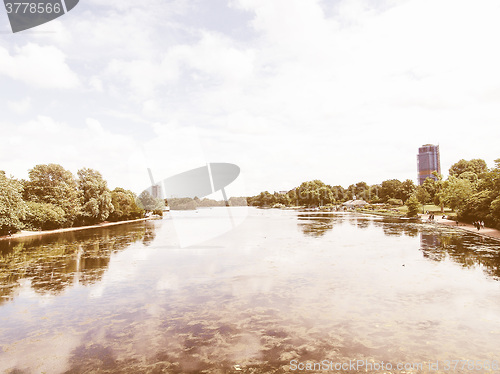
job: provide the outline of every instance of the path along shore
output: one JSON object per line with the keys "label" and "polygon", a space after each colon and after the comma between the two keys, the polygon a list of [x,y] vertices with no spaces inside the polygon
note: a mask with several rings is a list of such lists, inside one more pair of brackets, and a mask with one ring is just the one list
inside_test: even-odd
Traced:
{"label": "path along shore", "polygon": [[486,227],[479,230],[471,224],[460,222],[457,227],[456,221],[445,219],[443,219],[441,215],[435,214],[434,221],[428,221],[429,214],[424,214],[420,216],[423,222],[432,222],[448,226],[473,233],[481,236],[500,241],[500,230],[492,228]]}
{"label": "path along shore", "polygon": [[0,240],[7,240],[26,237],[35,236],[47,235],[49,234],[60,233],[90,229],[101,228],[118,225],[144,221],[152,219],[149,217],[147,218],[115,222],[104,222],[100,224],[88,226],[80,226],[76,227],[64,228],[54,230],[32,231],[21,231],[16,233],[9,236],[0,236]]}

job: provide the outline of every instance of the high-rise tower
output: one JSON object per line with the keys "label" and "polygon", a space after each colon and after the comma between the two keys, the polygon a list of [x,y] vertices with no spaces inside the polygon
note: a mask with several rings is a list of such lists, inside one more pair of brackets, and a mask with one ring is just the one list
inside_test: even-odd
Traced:
{"label": "high-rise tower", "polygon": [[419,152],[417,156],[418,166],[418,177],[419,185],[422,185],[424,181],[428,178],[436,179],[437,178],[431,174],[435,171],[439,174],[441,173],[440,164],[440,158],[439,145],[426,144],[419,148]]}

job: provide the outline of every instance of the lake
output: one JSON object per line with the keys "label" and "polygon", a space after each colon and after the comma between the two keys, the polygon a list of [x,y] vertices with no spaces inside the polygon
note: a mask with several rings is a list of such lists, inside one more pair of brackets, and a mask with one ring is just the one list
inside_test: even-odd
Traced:
{"label": "lake", "polygon": [[[497,372],[495,364],[500,358],[500,243],[447,227],[348,213],[305,212],[248,208],[230,208],[234,215],[243,217],[241,224],[212,239],[184,247],[179,245],[175,222],[194,223],[209,232],[227,224],[225,217],[226,207],[180,212],[174,218],[0,242],[0,371],[10,373],[235,373],[338,372],[472,373]],[[365,366],[349,367],[354,362]],[[407,365],[404,371],[396,365]]]}

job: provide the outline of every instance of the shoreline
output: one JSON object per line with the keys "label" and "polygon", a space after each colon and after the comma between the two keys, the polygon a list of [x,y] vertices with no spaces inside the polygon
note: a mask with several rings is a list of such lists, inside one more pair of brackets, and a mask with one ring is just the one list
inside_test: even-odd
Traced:
{"label": "shoreline", "polygon": [[428,215],[424,214],[420,216],[422,223],[432,223],[450,227],[471,233],[493,240],[500,241],[500,230],[494,228],[486,227],[479,230],[471,224],[460,222],[458,226],[456,225],[456,221],[449,220],[447,219],[443,219],[442,216],[437,217],[434,221],[427,221]]}
{"label": "shoreline", "polygon": [[4,240],[8,240],[28,237],[46,235],[60,233],[85,230],[90,229],[102,228],[130,223],[145,221],[152,219],[148,217],[134,220],[121,221],[115,222],[105,222],[95,225],[74,227],[57,229],[53,230],[31,231],[21,231],[16,233],[9,236],[0,236],[0,241]]}

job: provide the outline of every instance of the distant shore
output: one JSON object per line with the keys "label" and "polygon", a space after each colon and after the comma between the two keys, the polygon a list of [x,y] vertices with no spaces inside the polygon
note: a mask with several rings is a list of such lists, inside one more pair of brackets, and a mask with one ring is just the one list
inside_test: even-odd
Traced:
{"label": "distant shore", "polygon": [[9,236],[0,236],[0,240],[7,240],[27,237],[36,236],[76,231],[91,229],[101,228],[118,225],[144,221],[152,219],[149,217],[140,219],[123,221],[113,222],[104,222],[96,225],[86,226],[80,226],[76,227],[64,228],[53,230],[31,231],[21,231],[16,233]]}
{"label": "distant shore", "polygon": [[474,226],[470,224],[459,222],[459,225],[457,227],[456,221],[444,219],[440,216],[435,215],[434,221],[428,221],[428,215],[424,213],[421,217],[423,223],[436,223],[442,225],[448,226],[482,236],[486,238],[492,239],[500,241],[500,231],[494,228],[486,227],[479,230]]}

